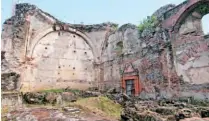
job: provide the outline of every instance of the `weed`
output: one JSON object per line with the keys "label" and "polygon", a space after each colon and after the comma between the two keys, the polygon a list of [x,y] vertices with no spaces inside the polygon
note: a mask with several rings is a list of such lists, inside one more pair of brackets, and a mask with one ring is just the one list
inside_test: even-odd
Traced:
{"label": "weed", "polygon": [[150,16],[152,17],[148,16],[146,20],[145,18],[138,26],[138,30],[141,32],[143,32],[145,29],[155,27],[158,22],[157,17],[155,16]]}

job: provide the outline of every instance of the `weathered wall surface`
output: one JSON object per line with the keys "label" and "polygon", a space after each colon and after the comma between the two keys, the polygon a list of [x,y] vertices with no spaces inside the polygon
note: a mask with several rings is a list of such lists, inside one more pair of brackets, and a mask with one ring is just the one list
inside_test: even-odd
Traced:
{"label": "weathered wall surface", "polygon": [[[189,0],[175,7],[172,5],[165,6],[156,11],[153,15],[157,16],[158,20],[162,20],[162,27],[160,23],[157,27],[152,28],[148,28],[139,33],[136,27],[124,25],[115,32],[110,35],[102,54],[103,61],[102,65],[104,76],[100,81],[106,86],[119,85],[122,77],[120,72],[124,70],[124,66],[127,62],[133,64],[135,68],[139,70],[139,78],[143,87],[143,91],[140,96],[143,98],[167,98],[183,96],[192,96],[193,93],[198,98],[207,99],[208,95],[205,93],[206,88],[200,85],[209,83],[208,72],[208,64],[209,60],[208,51],[208,38],[204,36],[202,30],[201,19],[208,11],[204,14],[199,13],[198,8],[201,8],[208,1],[204,1],[200,5],[201,1]],[[171,26],[165,24],[170,21],[170,25],[175,20],[173,16],[178,16],[179,16],[178,24]],[[123,46],[118,46],[121,42]]]}
{"label": "weathered wall surface", "polygon": [[132,64],[139,72],[138,76],[141,84],[143,88],[143,92],[150,97],[154,98],[156,97],[155,93],[157,88],[164,88],[164,90],[171,85],[171,81],[175,79],[174,77],[168,77],[170,73],[170,75],[174,75],[176,71],[172,71],[172,62],[170,62],[172,58],[171,56],[169,40],[166,37],[166,32],[160,27],[156,29],[152,28],[147,29],[140,34],[136,26],[129,24],[125,24],[127,25],[122,26],[116,31],[111,34],[110,35],[106,43],[106,46],[103,51],[102,56],[102,62],[103,60],[102,68],[104,72],[104,77],[100,81],[101,85],[112,87],[113,85],[117,87],[121,86],[121,80],[123,75],[122,74],[124,70],[124,66],[128,64]]}
{"label": "weathered wall surface", "polygon": [[[121,79],[121,74],[123,70],[125,64],[129,62],[133,62],[136,61],[137,57],[132,56],[132,54],[136,53],[139,48],[140,41],[138,38],[138,31],[135,25],[127,24],[122,26],[118,29],[118,30],[111,33],[109,35],[108,39],[105,41],[103,50],[102,51],[102,63],[101,67],[104,73],[104,77],[100,80],[101,85],[105,85],[106,87],[110,87],[114,86],[116,87],[120,87]],[[135,60],[132,59],[136,58],[135,59]]]}
{"label": "weathered wall surface", "polygon": [[[30,90],[37,89],[56,88],[70,87],[81,88],[85,88],[90,86],[95,80],[93,63],[94,59],[91,48],[89,46],[83,39],[77,35],[68,32],[61,31],[55,32],[50,33],[44,37],[38,42],[33,50],[32,56],[33,60],[31,62],[34,66],[29,66],[24,72],[23,79],[24,85],[30,85]],[[29,89],[24,89],[25,91]],[[24,87],[25,88],[29,87]]]}
{"label": "weathered wall surface", "polygon": [[209,47],[208,49],[209,42],[208,40],[204,38],[204,35],[202,30],[201,19],[203,16],[198,12],[194,10],[190,14],[186,16],[180,25],[178,32],[175,33],[173,42],[175,50],[176,62],[176,69],[179,76],[181,76],[182,75],[184,80],[188,82],[191,82],[195,84],[199,84],[208,83],[209,81],[209,67],[208,69],[209,63],[208,64],[209,56]]}
{"label": "weathered wall surface", "polygon": [[3,63],[4,67],[2,71],[4,73],[9,70],[16,73],[20,74],[21,91],[32,91],[45,89],[52,88],[63,88],[68,87],[84,89],[95,85],[98,80],[97,75],[99,75],[101,71],[94,71],[98,69],[96,65],[100,62],[101,45],[104,40],[109,28],[117,26],[116,24],[108,23],[101,24],[95,25],[75,25],[67,24],[63,23],[32,5],[26,4],[18,4],[16,7],[16,14],[11,18],[7,20],[4,24],[4,28],[2,36],[2,49],[5,54],[5,62]]}
{"label": "weathered wall surface", "polygon": [[2,99],[1,97],[2,103],[1,101],[2,110],[8,109],[6,110],[10,111],[13,110],[22,106],[22,101],[21,96],[20,94],[15,92],[11,92],[7,93],[8,92],[3,92],[1,93]]}
{"label": "weathered wall surface", "polygon": [[170,39],[172,44],[172,48],[174,59],[174,65],[178,76],[182,78],[183,83],[180,83],[179,87],[179,91],[178,95],[187,96],[193,96],[197,98],[204,99],[208,99],[208,89],[207,89],[209,81],[208,74],[209,76],[208,66],[209,58],[209,51],[208,44],[209,46],[208,36],[204,35],[202,29],[201,20],[204,15],[209,13],[209,0],[189,0],[184,2],[175,8],[171,10],[165,14],[166,19],[162,23],[164,28],[167,28],[170,34]]}
{"label": "weathered wall surface", "polygon": [[[162,7],[153,14],[158,20],[155,26],[147,28],[140,32],[135,25],[129,24],[125,24],[117,29],[117,24],[107,23],[92,25],[74,25],[61,22],[55,18],[44,12],[34,6],[26,4],[18,4],[16,15],[5,22],[2,37],[2,47],[5,54],[5,59],[3,63],[3,73],[14,72],[20,74],[21,89],[27,91],[32,91],[50,88],[59,88],[68,87],[84,89],[91,86],[96,86],[102,89],[113,87],[121,88],[121,80],[125,65],[130,64],[137,70],[140,83],[143,88],[140,96],[143,98],[173,98],[181,96],[193,96],[190,94],[194,94],[199,98],[204,99],[208,97],[207,93],[207,85],[209,82],[209,51],[209,41],[208,36],[203,35],[201,22],[201,18],[209,12],[207,11],[209,0],[188,0],[177,6],[173,5],[167,5]],[[202,5],[206,5],[206,9],[201,9]]]}

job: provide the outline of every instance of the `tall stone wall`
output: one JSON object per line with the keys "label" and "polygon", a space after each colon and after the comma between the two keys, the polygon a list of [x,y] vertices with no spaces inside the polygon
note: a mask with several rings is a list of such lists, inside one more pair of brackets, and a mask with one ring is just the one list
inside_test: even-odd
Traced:
{"label": "tall stone wall", "polygon": [[[110,87],[114,85],[120,86],[122,75],[120,72],[122,72],[126,63],[132,63],[139,72],[139,78],[143,87],[142,93],[139,95],[143,98],[172,98],[184,96],[194,96],[197,98],[206,99],[209,97],[206,93],[208,89],[202,85],[207,85],[209,83],[208,76],[208,60],[209,62],[208,53],[208,41],[207,36],[203,35],[201,21],[202,17],[209,12],[207,11],[203,14],[198,13],[202,7],[201,5],[206,5],[207,8],[208,1],[189,0],[177,6],[169,5],[163,7],[156,11],[153,15],[157,16],[159,23],[156,27],[147,28],[140,33],[137,28],[128,24],[121,27],[115,32],[110,35],[102,54],[103,59],[104,77],[100,81],[105,85]],[[122,47],[117,46],[122,41]],[[177,24],[172,24],[173,20],[177,22]],[[170,22],[170,25],[165,25]]]}
{"label": "tall stone wall", "polygon": [[91,49],[87,43],[82,38],[77,35],[68,32],[60,31],[58,32],[53,32],[44,37],[38,42],[33,50],[32,56],[33,60],[31,62],[34,66],[28,66],[23,72],[23,84],[26,85],[23,90],[40,90],[54,88],[64,88],[68,87],[81,88],[86,88],[90,86],[95,80],[93,62],[94,57]]}
{"label": "tall stone wall", "polygon": [[169,11],[165,15],[166,19],[162,23],[163,27],[166,28],[169,33],[172,46],[172,50],[174,59],[173,61],[176,73],[181,79],[173,83],[179,83],[177,96],[182,96],[193,97],[201,99],[208,99],[209,95],[208,94],[208,85],[209,81],[208,74],[209,76],[208,65],[209,60],[208,51],[208,42],[207,35],[203,35],[201,20],[203,16],[209,13],[209,0],[187,0],[175,8]]}
{"label": "tall stone wall", "polygon": [[175,54],[174,54],[176,58],[175,61],[175,66],[178,73],[178,75],[183,77],[184,81],[189,82],[196,84],[199,84],[208,83],[209,79],[209,70],[208,66],[209,54],[209,47],[208,49],[209,42],[208,40],[204,38],[204,35],[201,22],[202,17],[204,16],[195,9],[194,9],[184,18],[176,29],[176,32],[173,32],[173,36],[172,40]]}
{"label": "tall stone wall", "polygon": [[157,22],[155,26],[146,28],[142,31],[138,30],[137,26],[130,24],[123,25],[117,29],[117,24],[107,23],[92,25],[68,24],[60,21],[32,5],[26,4],[18,4],[16,15],[12,17],[5,22],[2,37],[2,47],[5,54],[5,58],[3,62],[3,73],[14,72],[20,75],[20,83],[21,91],[33,91],[51,88],[63,88],[67,87],[83,89],[93,86],[99,87],[101,90],[113,87],[121,88],[122,75],[126,65],[131,64],[137,70],[140,83],[142,87],[141,98],[151,98],[155,99],[162,98],[174,98],[182,96],[191,96],[195,93],[198,98],[204,99],[209,96],[206,94],[209,81],[208,64],[209,60],[208,49],[208,36],[203,35],[201,21],[202,16],[208,13],[207,9],[203,9],[205,13],[203,15],[198,8],[202,5],[208,5],[209,0],[188,0],[177,6],[173,5],[167,5],[162,7],[153,14],[157,18]]}
{"label": "tall stone wall", "polygon": [[[138,37],[138,31],[135,25],[127,24],[122,26],[119,29],[111,33],[110,34],[108,38],[105,42],[104,47],[102,51],[102,68],[104,72],[104,76],[102,80],[100,80],[100,83],[105,85],[107,87],[111,86],[120,87],[121,79],[121,73],[123,70],[125,63],[129,62],[128,61],[132,62],[133,59],[136,58],[135,60],[138,58],[131,55],[134,54],[138,48],[140,43]],[[128,56],[132,56],[133,57],[128,57]]]}
{"label": "tall stone wall", "polygon": [[64,88],[69,87],[74,88],[85,89],[92,86],[96,86],[99,79],[98,76],[100,72],[97,65],[100,61],[101,46],[107,34],[111,28],[117,26],[117,24],[110,23],[106,23],[94,25],[75,25],[64,23],[60,21],[48,14],[39,9],[35,6],[27,4],[16,4],[16,14],[12,17],[4,22],[4,28],[2,34],[2,52],[4,52],[4,56],[5,58],[3,64],[2,73],[10,72],[14,72],[20,74],[20,83],[19,88],[21,88],[21,91],[33,91],[46,89],[53,88]]}
{"label": "tall stone wall", "polygon": [[[167,36],[169,34],[160,27],[154,28],[149,28],[140,33],[135,25],[127,24],[122,26],[116,31],[111,34],[110,35],[106,43],[106,46],[103,51],[101,60],[105,62],[101,65],[104,71],[104,76],[100,83],[106,85],[107,88],[112,87],[120,87],[121,85],[122,73],[126,64],[132,64],[139,72],[140,85],[141,83],[143,88],[142,92],[148,97],[156,98],[156,88],[160,88],[165,90],[172,86],[172,81],[178,78],[173,70],[172,55],[170,41]],[[145,98],[147,97],[142,97]]]}

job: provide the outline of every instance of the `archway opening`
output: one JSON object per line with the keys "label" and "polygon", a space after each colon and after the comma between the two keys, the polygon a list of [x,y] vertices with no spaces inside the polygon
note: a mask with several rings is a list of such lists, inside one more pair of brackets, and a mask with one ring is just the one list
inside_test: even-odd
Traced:
{"label": "archway opening", "polygon": [[209,12],[208,14],[204,15],[201,21],[202,21],[202,27],[204,35],[209,35]]}

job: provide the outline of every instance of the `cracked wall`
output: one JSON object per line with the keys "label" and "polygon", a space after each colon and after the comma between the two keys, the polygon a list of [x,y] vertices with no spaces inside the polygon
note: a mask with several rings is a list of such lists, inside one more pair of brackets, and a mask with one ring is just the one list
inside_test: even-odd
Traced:
{"label": "cracked wall", "polygon": [[39,9],[35,6],[23,3],[25,4],[16,4],[16,14],[9,19],[4,22],[4,28],[2,34],[2,50],[5,54],[5,58],[3,63],[2,74],[14,72],[20,74],[20,85],[21,91],[33,91],[46,89],[53,88],[64,88],[69,87],[74,88],[85,89],[96,85],[98,81],[98,76],[100,73],[96,66],[100,61],[100,49],[102,44],[109,27],[110,29],[114,26],[118,26],[116,24],[108,23],[99,24],[95,25],[75,25],[64,23],[60,21],[48,14]]}
{"label": "cracked wall", "polygon": [[180,25],[178,32],[175,33],[175,38],[173,42],[175,48],[176,64],[176,68],[179,76],[181,76],[182,75],[185,81],[197,84],[207,83],[209,78],[208,76],[209,74],[208,62],[209,58],[209,53],[208,55],[209,50],[208,45],[209,45],[208,40],[204,38],[204,35],[201,23],[201,20],[204,15],[202,15],[198,12],[197,11],[193,11],[188,15],[186,16]]}
{"label": "cracked wall", "polygon": [[137,75],[142,86],[141,98],[151,98],[155,99],[162,98],[174,98],[184,96],[192,96],[192,94],[201,99],[209,97],[206,93],[208,89],[206,85],[209,83],[208,77],[209,73],[208,65],[209,60],[208,49],[208,36],[203,34],[201,24],[201,19],[207,12],[203,14],[197,8],[202,5],[208,5],[209,1],[207,0],[202,1],[198,0],[188,0],[177,6],[170,4],[162,7],[156,11],[153,15],[157,17],[157,24],[153,27],[146,28],[142,31],[138,30],[137,26],[130,24],[125,24],[118,28],[116,23],[107,23],[92,25],[84,25],[63,23],[55,18],[32,5],[26,4],[17,4],[16,15],[5,21],[2,36],[2,52],[5,52],[5,58],[3,62],[2,74],[14,72],[20,75],[20,84],[21,91],[32,91],[53,88],[63,88],[67,87],[83,89],[94,86],[98,87],[102,90],[114,87],[121,88],[121,82],[124,70],[126,65],[133,65],[133,68],[137,70]]}
{"label": "cracked wall", "polygon": [[[102,60],[103,61],[102,68],[104,72],[104,77],[99,82],[107,86],[106,88],[113,87],[111,86],[120,87],[121,85],[121,80],[123,76],[122,74],[125,65],[131,64],[139,71],[138,76],[141,84],[143,88],[142,92],[146,94],[146,96],[151,97],[155,97],[156,88],[164,88],[164,90],[173,85],[169,82],[174,80],[175,78],[171,76],[170,77],[167,75],[174,75],[176,71],[173,71],[171,59],[172,59],[172,54],[169,49],[170,47],[170,43],[167,39],[165,35],[168,33],[161,28],[149,28],[142,33],[140,33],[135,25],[129,24],[125,24],[127,25],[122,26],[116,31],[110,34],[105,47],[103,51]],[[123,48],[118,49],[117,47],[119,42],[123,42]],[[142,37],[143,33],[145,35],[149,35],[149,37],[145,36]]]}
{"label": "cracked wall", "polygon": [[[172,13],[167,19],[163,21],[163,26],[169,31],[171,40],[174,59],[174,64],[177,74],[181,79],[179,86],[179,91],[178,95],[184,96],[188,96],[197,98],[202,99],[208,99],[209,96],[207,87],[209,82],[208,77],[209,74],[208,67],[209,58],[208,53],[209,48],[208,47],[209,42],[207,36],[203,34],[201,20],[203,16],[209,13],[209,1],[205,0],[188,0],[183,3],[174,9],[167,13]],[[179,83],[178,81],[174,83]]]}
{"label": "cracked wall", "polygon": [[24,79],[23,84],[30,87],[25,86],[23,90],[33,90],[35,89],[40,90],[54,88],[54,87],[59,88],[73,87],[76,88],[87,88],[95,81],[94,77],[93,56],[92,51],[88,44],[82,38],[77,35],[68,32],[60,31],[56,31],[58,32],[53,32],[44,37],[40,40],[38,42],[33,50],[32,56],[33,60],[31,62],[34,66],[25,68],[24,73]]}

